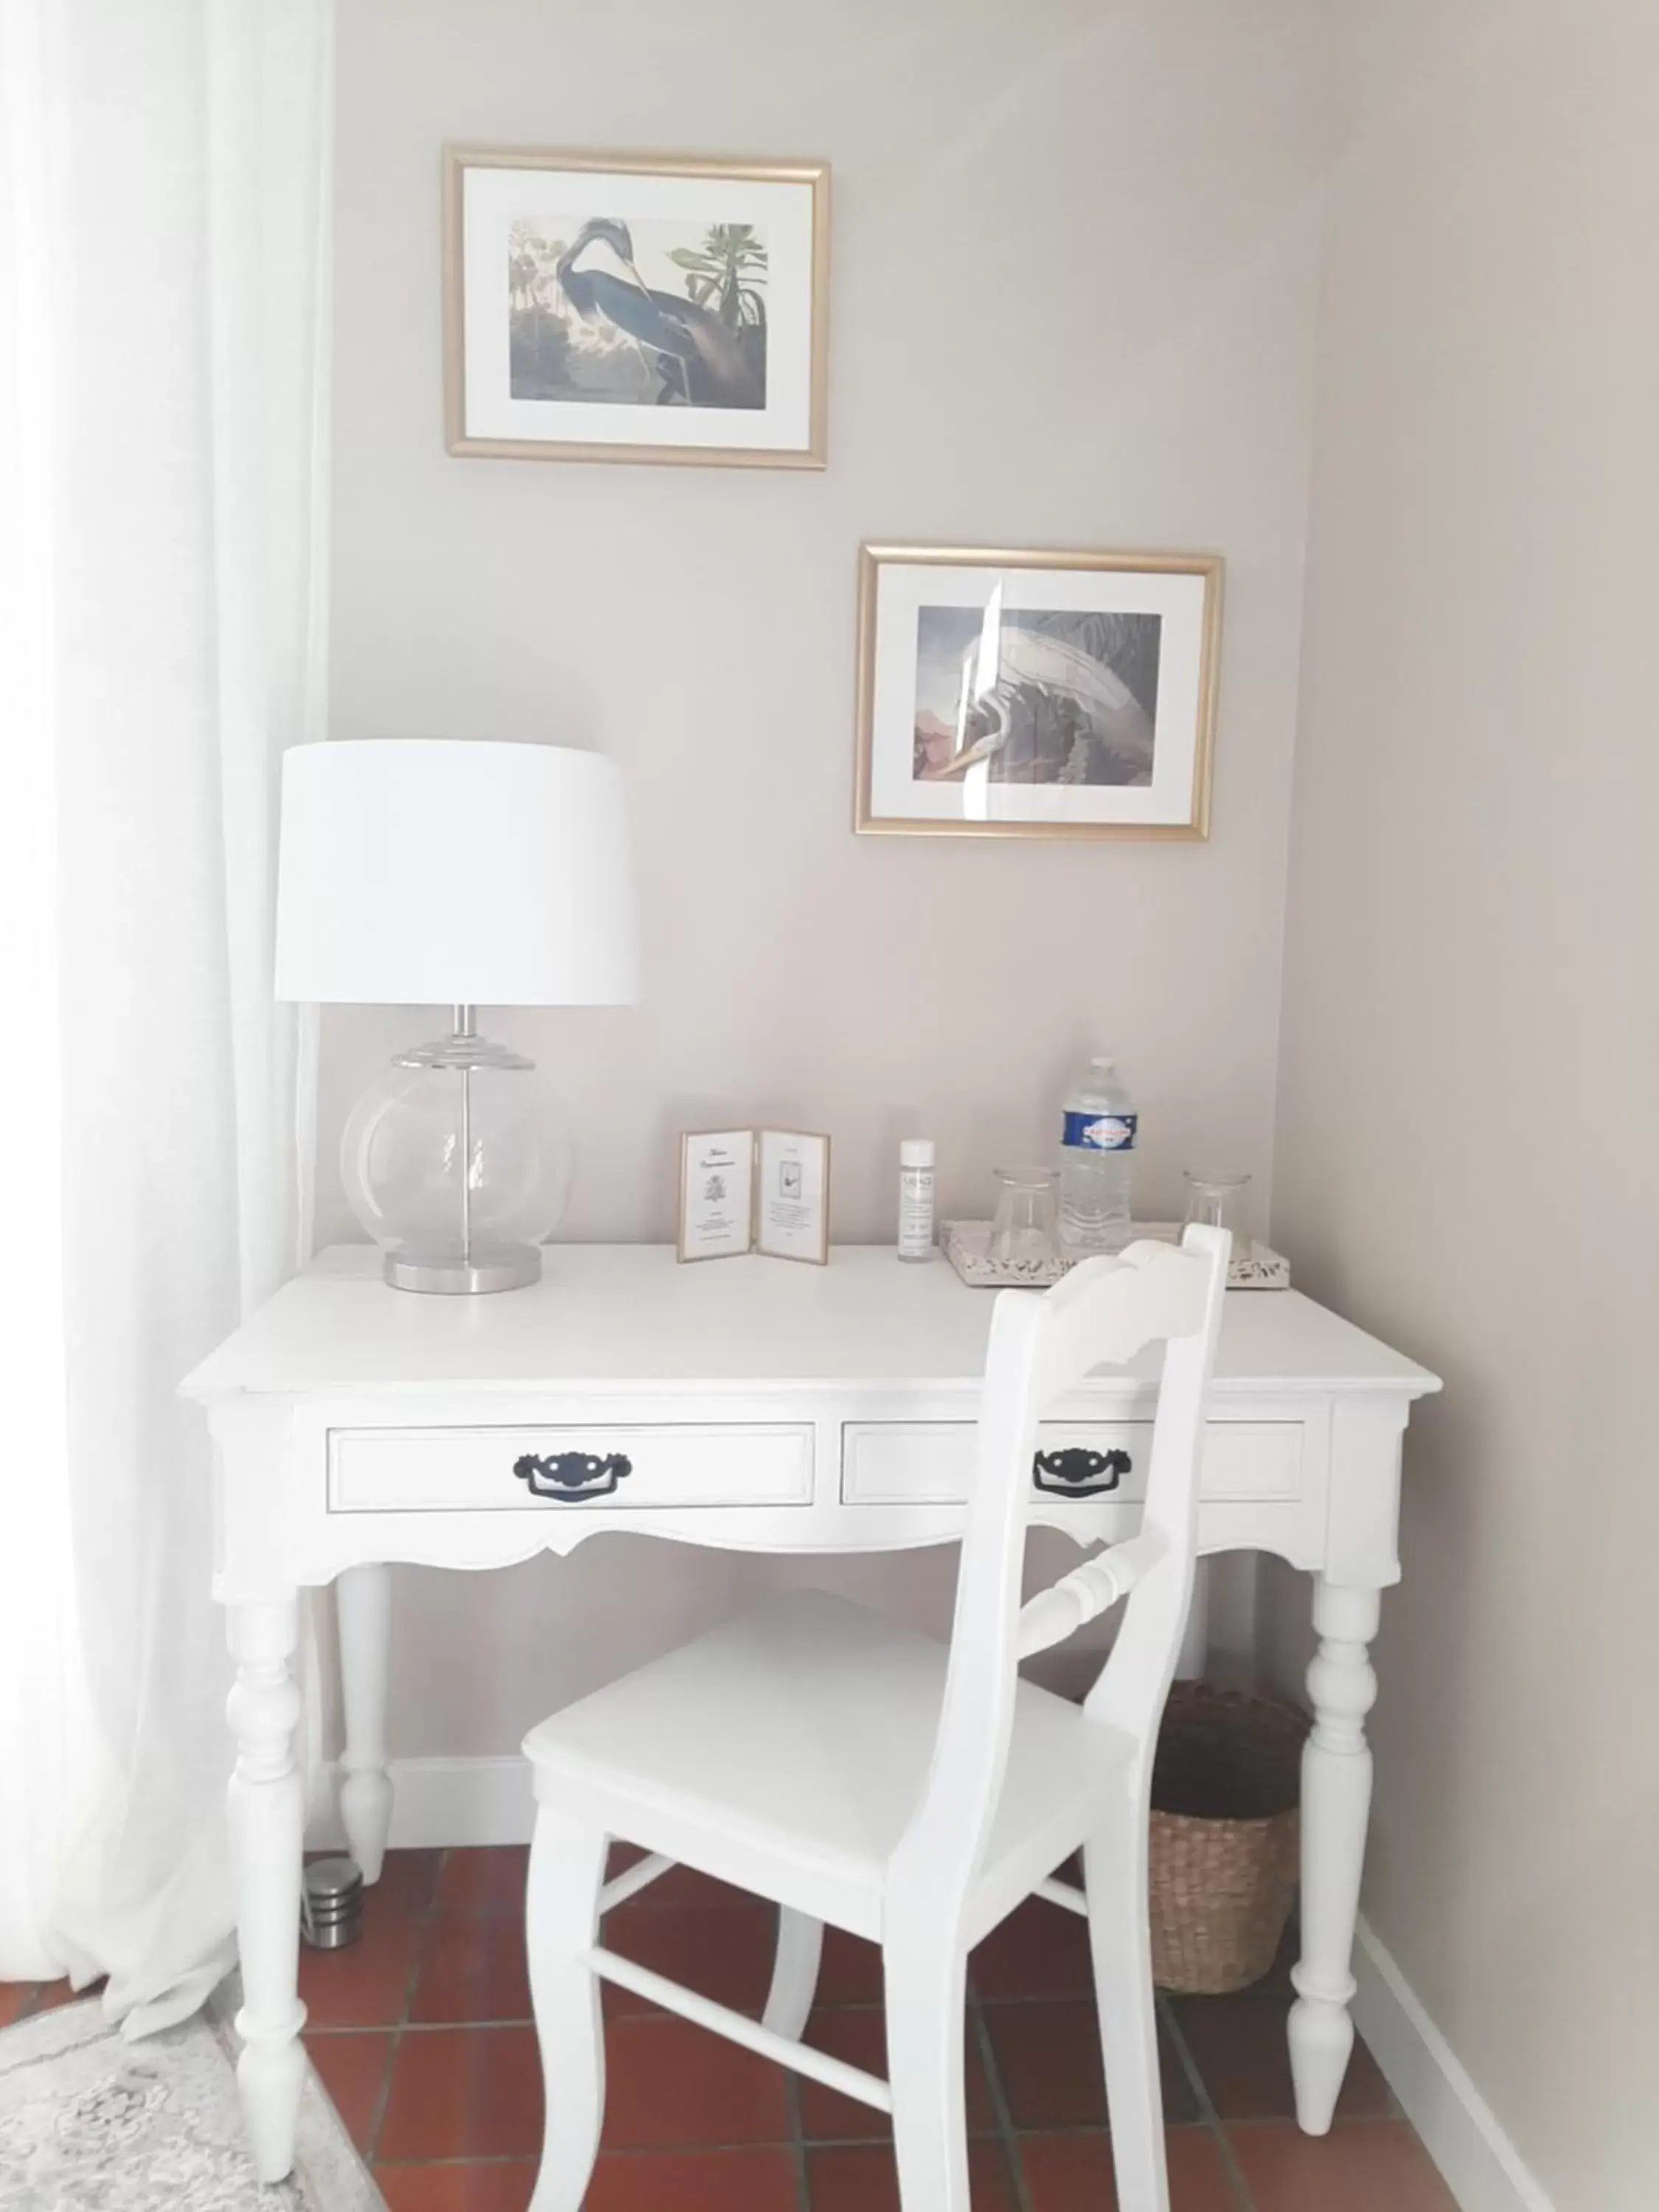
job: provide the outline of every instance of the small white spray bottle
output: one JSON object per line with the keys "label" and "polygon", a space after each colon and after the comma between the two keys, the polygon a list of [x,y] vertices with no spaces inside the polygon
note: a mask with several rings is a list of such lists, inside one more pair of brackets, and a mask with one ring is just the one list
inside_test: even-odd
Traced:
{"label": "small white spray bottle", "polygon": [[935,1149],[932,1139],[914,1138],[902,1140],[900,1148],[899,1201],[896,1253],[902,1261],[918,1262],[931,1261],[934,1255]]}

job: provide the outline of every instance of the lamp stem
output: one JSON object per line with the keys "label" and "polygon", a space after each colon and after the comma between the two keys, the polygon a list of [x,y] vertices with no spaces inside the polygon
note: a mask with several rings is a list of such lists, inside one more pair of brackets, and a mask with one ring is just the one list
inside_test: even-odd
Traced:
{"label": "lamp stem", "polygon": [[[461,1070],[460,1163],[461,1241],[463,1266],[471,1266],[471,1066],[464,1066]],[[476,1008],[471,1006],[458,1004],[452,1008],[455,1036],[468,1039],[475,1035]]]}
{"label": "lamp stem", "polygon": [[471,1265],[471,1066],[461,1070],[461,1222],[463,1264]]}

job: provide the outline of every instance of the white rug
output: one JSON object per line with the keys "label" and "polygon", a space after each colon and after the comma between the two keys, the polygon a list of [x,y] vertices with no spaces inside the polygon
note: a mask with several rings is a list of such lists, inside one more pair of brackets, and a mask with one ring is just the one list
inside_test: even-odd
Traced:
{"label": "white rug", "polygon": [[383,2201],[315,2075],[307,2070],[302,2092],[294,2174],[276,2188],[260,2187],[244,2148],[234,2073],[235,2039],[228,2024],[209,2013],[152,2038],[129,2044],[90,2000],[28,2019],[0,2033],[0,2207],[6,2212],[384,2212]]}

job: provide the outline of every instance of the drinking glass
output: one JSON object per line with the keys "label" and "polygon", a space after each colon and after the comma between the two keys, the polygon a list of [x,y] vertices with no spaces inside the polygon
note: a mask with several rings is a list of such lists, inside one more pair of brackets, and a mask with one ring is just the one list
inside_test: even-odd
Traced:
{"label": "drinking glass", "polygon": [[1023,1167],[994,1170],[998,1194],[989,1246],[989,1256],[995,1265],[1036,1269],[1052,1262],[1058,1255],[1057,1171],[1047,1168]]}
{"label": "drinking glass", "polygon": [[1237,1200],[1252,1178],[1248,1175],[1212,1176],[1185,1170],[1182,1176],[1188,1190],[1185,1223],[1213,1225],[1238,1234]]}

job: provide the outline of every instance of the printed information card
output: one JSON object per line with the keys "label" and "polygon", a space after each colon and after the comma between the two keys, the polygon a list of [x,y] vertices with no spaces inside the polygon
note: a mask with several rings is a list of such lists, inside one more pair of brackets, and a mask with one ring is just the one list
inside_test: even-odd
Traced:
{"label": "printed information card", "polygon": [[752,1245],[754,1155],[754,1132],[740,1131],[688,1133],[683,1139],[679,1256],[682,1261],[745,1254]]}
{"label": "printed information card", "polygon": [[755,1249],[769,1255],[823,1263],[828,1258],[827,1181],[829,1142],[826,1137],[764,1129],[758,1133]]}
{"label": "printed information card", "polygon": [[823,1134],[789,1131],[744,1129],[685,1133],[682,1138],[678,1259],[688,1261],[758,1252],[765,1255],[825,1265],[829,1255],[830,1138]]}

